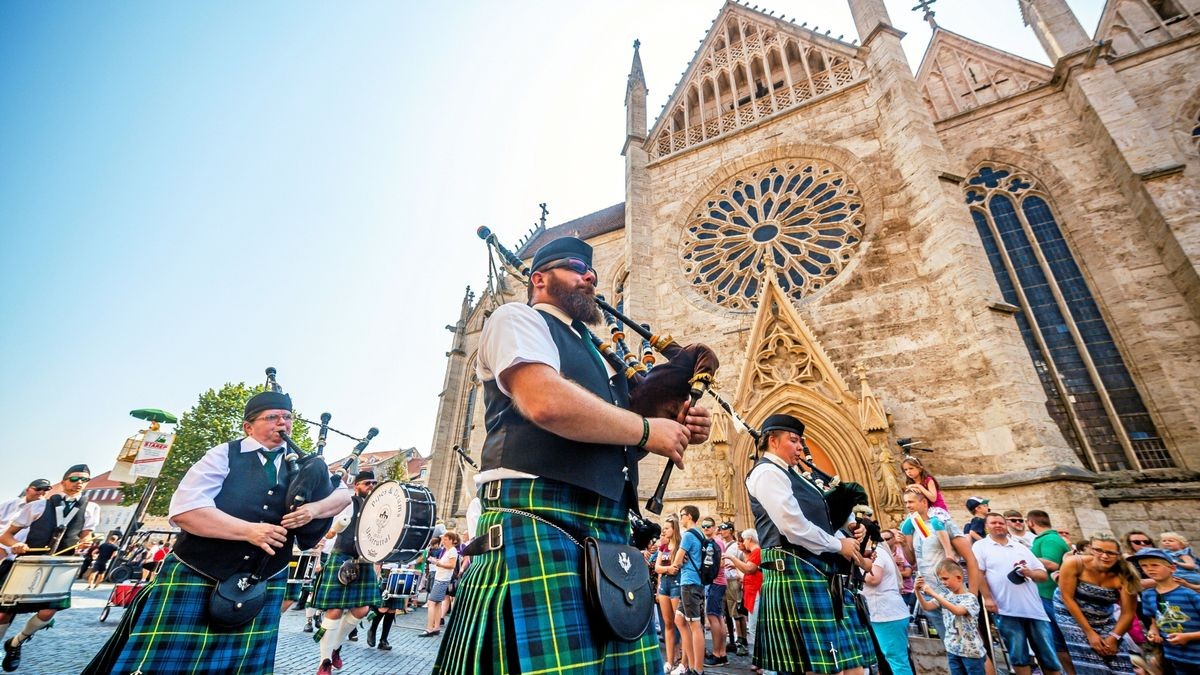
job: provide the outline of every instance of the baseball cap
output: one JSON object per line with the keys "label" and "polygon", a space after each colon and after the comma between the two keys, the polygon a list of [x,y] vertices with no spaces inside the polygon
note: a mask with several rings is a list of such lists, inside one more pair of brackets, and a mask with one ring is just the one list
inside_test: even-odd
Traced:
{"label": "baseball cap", "polygon": [[727,522],[723,522],[718,525],[717,528],[720,531],[730,531],[734,529],[732,524]]}
{"label": "baseball cap", "polygon": [[51,483],[46,479],[40,478],[32,481],[27,487],[38,489],[48,489],[51,487]]}
{"label": "baseball cap", "polygon": [[1165,550],[1158,548],[1144,548],[1135,554],[1130,556],[1128,560],[1135,562],[1145,559],[1160,559],[1174,566],[1175,562]]}
{"label": "baseball cap", "polygon": [[972,511],[980,505],[985,505],[989,503],[989,499],[973,496],[966,499],[966,506],[968,511]]}

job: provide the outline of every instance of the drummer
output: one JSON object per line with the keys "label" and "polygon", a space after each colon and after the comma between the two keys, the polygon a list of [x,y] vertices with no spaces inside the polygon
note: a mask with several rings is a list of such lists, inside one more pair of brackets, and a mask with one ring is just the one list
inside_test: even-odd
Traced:
{"label": "drummer", "polygon": [[[31,481],[22,495],[0,503],[0,532],[6,530],[25,505],[32,502],[44,499],[52,488],[52,484],[46,479],[41,478]],[[28,529],[19,532],[14,538],[19,542],[23,542],[28,533]],[[7,546],[0,546],[4,553],[1,557],[7,558],[13,555]]]}
{"label": "drummer", "polygon": [[[325,632],[320,641],[320,662],[317,675],[331,675],[333,669],[342,667],[340,648],[348,635],[367,614],[368,607],[376,602],[379,594],[374,566],[358,559],[356,536],[359,517],[365,500],[377,483],[372,470],[362,470],[355,476],[353,502],[335,519],[335,529],[345,525],[336,538],[332,555],[325,561],[324,568],[310,604],[318,609],[325,610],[323,626]],[[345,564],[357,565],[357,577],[349,583],[342,583],[339,572]]]}
{"label": "drummer", "polygon": [[[100,508],[81,494],[91,477],[90,469],[84,463],[69,467],[64,474],[57,493],[44,500],[38,499],[27,503],[0,537],[0,544],[10,548],[15,555],[35,554],[63,556],[75,556],[77,547],[87,544],[100,518]],[[0,641],[4,638],[15,615],[26,612],[35,612],[18,634],[3,643],[5,653],[2,664],[4,672],[14,672],[20,664],[22,644],[50,623],[57,611],[71,607],[69,594],[66,599],[33,603],[21,603],[0,613]],[[18,541],[17,535],[26,530],[25,542]]]}

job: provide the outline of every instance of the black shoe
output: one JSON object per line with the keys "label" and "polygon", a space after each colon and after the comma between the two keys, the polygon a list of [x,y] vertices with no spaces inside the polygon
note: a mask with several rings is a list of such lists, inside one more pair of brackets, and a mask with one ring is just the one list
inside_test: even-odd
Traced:
{"label": "black shoe", "polygon": [[723,656],[719,657],[715,656],[707,656],[704,660],[704,664],[711,666],[720,665],[724,665],[728,664],[728,660],[727,656]]}
{"label": "black shoe", "polygon": [[313,633],[314,629],[313,621],[311,619],[307,619],[305,624],[302,630],[307,633]]}
{"label": "black shoe", "polygon": [[367,642],[368,647],[376,647],[376,636],[373,629],[368,631]]}
{"label": "black shoe", "polygon": [[424,638],[429,637],[437,636],[441,631],[435,630],[433,631],[425,631],[418,636]]}
{"label": "black shoe", "polygon": [[2,662],[2,667],[5,672],[13,672],[19,667],[21,659],[21,646],[14,644],[15,637],[4,642],[4,647],[5,655]]}
{"label": "black shoe", "polygon": [[385,651],[389,651],[393,649],[387,640],[381,640],[378,644],[378,649]]}
{"label": "black shoe", "polygon": [[348,635],[347,639],[352,642],[357,642],[358,638],[358,629],[356,628]]}

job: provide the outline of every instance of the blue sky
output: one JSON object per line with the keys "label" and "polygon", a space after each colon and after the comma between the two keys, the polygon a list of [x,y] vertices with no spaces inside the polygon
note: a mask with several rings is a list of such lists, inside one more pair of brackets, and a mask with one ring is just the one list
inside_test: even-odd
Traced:
{"label": "blue sky", "polygon": [[[466,286],[482,287],[487,257],[473,230],[485,223],[511,244],[537,220],[539,202],[548,201],[552,225],[623,200],[624,89],[635,37],[641,40],[653,121],[722,4],[719,0],[611,1],[600,3],[562,2],[0,3],[0,253],[0,429],[0,495],[14,494],[33,477],[58,478],[69,464],[89,462],[95,474],[108,470],[125,437],[141,428],[128,410],[156,406],[182,414],[203,390],[231,381],[257,382],[270,364],[306,415],[332,412],[335,426],[357,432],[378,425],[374,449],[413,447],[428,452],[453,324]],[[943,0],[936,8],[943,27],[1043,62],[1047,61],[1030,30],[1022,26],[1016,0]],[[844,2],[777,0],[763,6],[852,39],[853,23]],[[906,2],[887,2],[915,71],[930,30]],[[1071,1],[1089,33],[1098,22],[1101,0]]]}

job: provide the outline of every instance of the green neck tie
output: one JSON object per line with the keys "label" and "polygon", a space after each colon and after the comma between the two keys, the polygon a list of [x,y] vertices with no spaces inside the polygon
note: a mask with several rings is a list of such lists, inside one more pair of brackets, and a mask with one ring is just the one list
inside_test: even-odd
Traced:
{"label": "green neck tie", "polygon": [[607,373],[605,366],[605,360],[596,347],[591,338],[592,336],[590,330],[581,322],[577,320],[572,322],[572,326],[581,336],[588,350],[600,364],[601,368]]}
{"label": "green neck tie", "polygon": [[265,469],[269,484],[273,486],[277,484],[277,469],[274,460],[282,451],[282,449],[271,450],[261,449],[257,451],[265,460],[264,469]]}

